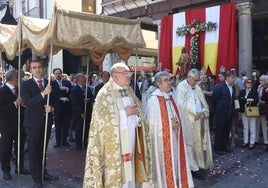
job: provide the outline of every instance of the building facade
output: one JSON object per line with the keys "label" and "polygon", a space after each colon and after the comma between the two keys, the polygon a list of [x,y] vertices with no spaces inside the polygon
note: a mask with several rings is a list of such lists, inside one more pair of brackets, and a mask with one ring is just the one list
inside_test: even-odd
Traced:
{"label": "building facade", "polygon": [[[101,4],[103,8],[103,14],[106,15],[128,18],[140,18],[144,19],[146,18],[151,20],[151,24],[160,28],[159,21],[163,16],[180,12],[191,9],[203,7],[208,7],[233,2],[235,2],[237,6],[238,44],[239,48],[239,57],[238,61],[240,70],[244,70],[249,73],[254,69],[260,70],[262,72],[266,72],[268,69],[268,58],[267,54],[268,46],[268,20],[267,22],[268,14],[268,0],[260,0],[256,1],[250,0],[195,0],[166,1],[167,0],[138,0],[134,1],[130,0],[103,0]],[[151,28],[155,28],[152,25]]]}

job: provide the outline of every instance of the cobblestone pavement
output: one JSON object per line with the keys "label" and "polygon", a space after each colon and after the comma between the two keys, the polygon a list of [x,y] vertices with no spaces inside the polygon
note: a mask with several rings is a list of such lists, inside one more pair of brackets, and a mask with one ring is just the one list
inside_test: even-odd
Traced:
{"label": "cobblestone pavement", "polygon": [[[254,149],[250,150],[246,148],[239,147],[242,143],[242,134],[241,127],[236,139],[236,146],[233,148],[235,152],[220,156],[214,153],[213,152],[214,163],[214,167],[206,171],[206,180],[200,180],[194,179],[195,187],[200,188],[264,188],[268,188],[268,152],[265,152],[265,148],[263,144],[256,145]],[[48,149],[47,168],[51,174],[59,176],[59,180],[52,182],[44,182],[44,188],[81,188],[83,179],[85,156],[86,151],[84,150],[79,151],[75,149],[74,143],[70,143],[71,147],[60,146],[59,148],[53,148],[53,144],[55,143],[54,132],[52,132],[52,135]],[[25,176],[21,175],[20,178],[14,173],[14,166],[13,164],[11,174],[13,178],[11,181],[6,181],[2,179],[2,173],[0,170],[0,188],[30,188],[32,185],[32,181],[30,176]],[[26,167],[28,167],[27,152],[26,153]],[[213,143],[213,136],[212,141]]]}

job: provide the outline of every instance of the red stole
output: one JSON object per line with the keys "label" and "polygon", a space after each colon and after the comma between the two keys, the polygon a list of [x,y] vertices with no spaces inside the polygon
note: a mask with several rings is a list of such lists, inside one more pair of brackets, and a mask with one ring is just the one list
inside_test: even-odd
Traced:
{"label": "red stole", "polygon": [[[172,188],[176,187],[173,172],[172,164],[171,147],[171,140],[169,120],[167,107],[166,103],[166,99],[162,96],[157,96],[160,106],[161,111],[162,127],[163,140],[164,158],[165,166],[166,180],[167,184],[166,187],[171,188]],[[178,131],[179,135],[179,150],[180,160],[178,161],[180,164],[180,172],[181,176],[180,179],[181,187],[183,188],[187,188],[189,187],[188,182],[186,163],[186,156],[185,151],[183,134],[181,126],[180,126]],[[181,122],[178,109],[171,95],[170,99],[176,112],[179,122]]]}

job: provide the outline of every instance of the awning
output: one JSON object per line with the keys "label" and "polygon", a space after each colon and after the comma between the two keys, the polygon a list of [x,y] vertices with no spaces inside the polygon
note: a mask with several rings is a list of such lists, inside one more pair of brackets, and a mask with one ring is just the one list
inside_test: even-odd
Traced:
{"label": "awning", "polygon": [[33,53],[38,56],[45,55],[49,55],[51,39],[53,38],[53,54],[57,53],[60,49],[65,49],[76,55],[85,55],[89,54],[95,63],[101,63],[105,56],[105,54],[112,51],[117,52],[122,60],[126,61],[131,54],[133,48],[138,48],[145,47],[144,39],[141,30],[139,20],[132,20],[121,18],[105,16],[79,12],[69,11],[62,9],[55,4],[55,19],[48,20],[33,18],[25,16],[20,16],[18,26],[1,25],[0,36],[0,44],[1,50],[5,52],[8,59],[13,59],[18,51],[18,43],[20,40],[20,26],[22,33],[22,51],[28,48],[31,48]]}

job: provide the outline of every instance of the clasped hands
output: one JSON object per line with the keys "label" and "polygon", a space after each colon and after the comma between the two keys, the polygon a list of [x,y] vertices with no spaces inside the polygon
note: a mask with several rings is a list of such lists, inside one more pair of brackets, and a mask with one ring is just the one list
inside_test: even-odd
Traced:
{"label": "clasped hands", "polygon": [[139,110],[136,104],[132,104],[134,105],[131,105],[125,108],[126,114],[128,116],[135,115],[139,115]]}
{"label": "clasped hands", "polygon": [[194,120],[196,121],[200,119],[202,117],[205,119],[209,119],[209,115],[210,116],[208,112],[206,111],[202,112],[204,113],[200,113],[196,115],[195,114]]}

